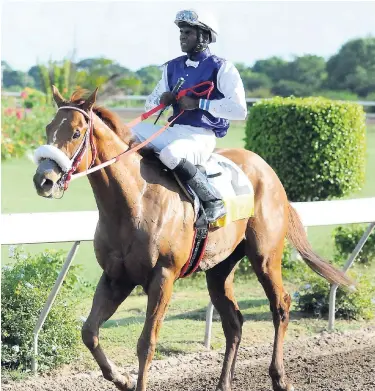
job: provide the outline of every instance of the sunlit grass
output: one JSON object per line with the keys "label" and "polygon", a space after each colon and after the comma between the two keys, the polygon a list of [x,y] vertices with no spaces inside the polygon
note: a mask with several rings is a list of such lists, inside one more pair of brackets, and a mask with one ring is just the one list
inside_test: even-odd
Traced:
{"label": "sunlit grass", "polygon": [[[206,307],[209,301],[209,297],[205,287],[204,278],[192,283],[194,289],[175,290],[171,303],[162,326],[156,352],[155,359],[161,359],[176,354],[184,354],[205,351],[204,343]],[[142,331],[146,313],[147,296],[130,296],[120,307],[114,316],[104,324],[101,330],[101,342],[112,359],[118,364],[135,364],[137,359],[136,352],[137,341]],[[245,320],[242,341],[243,346],[249,346],[255,344],[272,343],[274,335],[274,330],[268,301],[259,282],[254,278],[236,281],[235,288],[236,298]],[[295,311],[293,303],[290,322],[285,341],[308,337],[327,329],[327,319],[317,319]],[[218,314],[214,311],[212,331],[211,348],[216,349],[225,349],[225,339]],[[374,322],[349,321],[337,320],[335,325],[337,330],[341,331],[361,328]],[[79,365],[86,367],[95,368],[96,365],[82,344],[82,357]],[[77,315],[87,315],[84,311],[88,309],[91,302],[88,298],[78,311]],[[296,286],[286,283],[288,290],[293,296]]]}
{"label": "sunlit grass", "polygon": [[[64,196],[62,200],[48,200],[38,196],[35,191],[32,182],[35,167],[29,159],[23,158],[2,162],[2,213],[50,212],[59,211],[73,211],[96,210],[95,200],[86,177],[73,182]],[[375,125],[368,127],[367,138],[367,165],[365,185],[361,191],[350,196],[350,198],[370,197],[375,195],[375,176],[372,169],[375,165]],[[333,254],[333,246],[332,233],[334,226],[314,227],[308,230],[309,238],[313,245],[314,249],[326,258],[331,258]],[[84,276],[95,284],[102,272],[96,262],[91,242],[82,243],[74,263],[83,264]],[[217,147],[242,147],[244,143],[244,123],[234,121],[226,137],[218,140]],[[34,253],[42,251],[52,245],[42,244],[24,246],[26,250]],[[72,243],[53,244],[53,247],[67,251],[71,248]],[[2,246],[2,257],[3,263],[9,262],[7,246]]]}
{"label": "sunlit grass", "polygon": [[[195,352],[204,350],[205,313],[209,298],[205,286],[204,278],[177,281],[170,307],[162,328],[155,358],[163,358],[171,354]],[[96,204],[86,178],[73,182],[63,199],[50,201],[37,196],[32,184],[32,177],[35,167],[27,158],[5,161],[2,165],[2,213],[41,212],[95,210]],[[146,296],[131,295],[120,307],[114,316],[106,322],[101,330],[101,342],[117,364],[136,363],[136,344],[143,327],[146,308]],[[260,285],[256,278],[236,283],[236,296],[245,320],[243,336],[243,345],[272,342],[274,333],[268,302]],[[292,306],[291,320],[286,339],[290,340],[299,337],[306,337],[326,329],[328,320],[309,318],[300,315]],[[375,178],[370,169],[375,166],[375,125],[368,129],[367,168],[366,182],[362,191],[349,198],[375,196]],[[75,262],[83,265],[83,276],[95,285],[101,273],[94,256],[91,242],[82,243]],[[332,256],[332,227],[318,227],[309,229],[309,237],[315,249],[326,257]],[[244,125],[236,122],[232,127],[225,138],[218,140],[218,147],[243,147]],[[214,313],[211,348],[222,349],[226,345],[218,315]],[[74,365],[98,369],[85,347],[81,344],[82,352]],[[25,246],[28,251],[38,252],[50,247],[67,250],[73,245],[69,244],[45,244]],[[91,291],[77,309],[77,317],[87,317],[93,296]],[[339,321],[335,322],[337,330],[357,329],[368,323]],[[9,262],[7,245],[2,247],[2,264]],[[287,287],[291,295],[298,288],[292,284],[287,282]]]}

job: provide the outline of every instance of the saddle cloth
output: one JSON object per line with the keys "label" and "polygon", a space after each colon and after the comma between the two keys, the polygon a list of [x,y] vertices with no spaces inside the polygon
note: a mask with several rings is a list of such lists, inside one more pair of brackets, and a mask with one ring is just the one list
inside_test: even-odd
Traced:
{"label": "saddle cloth", "polygon": [[[210,158],[204,166],[208,180],[212,186],[216,188],[222,197],[226,210],[227,214],[216,222],[210,225],[214,227],[223,227],[234,221],[253,216],[254,212],[254,189],[249,179],[237,165],[227,158],[219,154],[213,153]],[[194,207],[197,215],[199,208],[199,200],[195,193],[190,189],[192,194],[194,194]]]}

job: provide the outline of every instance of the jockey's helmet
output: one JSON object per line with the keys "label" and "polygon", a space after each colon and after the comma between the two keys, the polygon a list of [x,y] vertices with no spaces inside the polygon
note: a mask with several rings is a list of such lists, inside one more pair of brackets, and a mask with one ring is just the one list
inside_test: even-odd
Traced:
{"label": "jockey's helmet", "polygon": [[197,12],[193,10],[182,10],[177,13],[174,24],[175,23],[178,27],[181,23],[185,23],[192,26],[198,27],[198,29],[202,29],[204,31],[209,32],[210,38],[210,43],[216,42],[217,34],[218,36],[218,31],[216,22],[211,15],[206,15],[200,14],[199,17]]}

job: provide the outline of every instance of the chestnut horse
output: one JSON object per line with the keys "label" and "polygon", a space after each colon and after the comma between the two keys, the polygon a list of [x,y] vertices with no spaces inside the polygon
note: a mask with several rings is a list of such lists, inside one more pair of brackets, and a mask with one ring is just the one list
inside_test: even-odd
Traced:
{"label": "chestnut horse", "polygon": [[[94,247],[97,260],[103,271],[95,293],[91,311],[82,329],[83,341],[99,365],[105,378],[111,381],[121,390],[146,391],[147,375],[154,353],[160,328],[171,298],[173,286],[189,256],[194,234],[194,212],[191,204],[171,174],[165,170],[157,159],[135,152],[123,156],[119,161],[88,175],[98,208],[99,218],[94,240]],[[275,329],[274,348],[269,371],[275,391],[293,390],[285,377],[283,361],[283,341],[288,324],[291,299],[282,284],[281,263],[285,236],[291,242],[312,269],[332,283],[350,285],[348,278],[313,252],[300,219],[288,201],[284,188],[272,168],[256,154],[244,149],[224,149],[217,151],[239,165],[251,181],[255,195],[255,216],[228,224],[225,228],[210,229],[205,253],[199,269],[205,271],[208,289],[213,304],[220,315],[226,340],[226,351],[217,390],[231,391],[236,358],[241,338],[243,319],[233,293],[233,282],[235,266],[243,257],[247,256],[269,300]],[[90,163],[95,166],[107,161],[129,149],[132,142],[132,134],[112,112],[95,105],[97,90],[84,100],[80,92],[75,92],[67,102],[53,86],[53,94],[58,110],[51,123],[46,126],[47,145],[40,148],[50,151],[41,156],[33,179],[38,195],[53,198],[54,190],[64,180],[64,164],[76,158],[79,151],[83,157],[77,165],[77,172],[84,172]],[[141,285],[148,296],[147,312],[144,327],[137,346],[139,368],[137,384],[126,374],[122,374],[107,357],[99,342],[99,327],[114,314],[116,310],[137,285]],[[83,141],[89,131],[91,135],[91,142]]]}

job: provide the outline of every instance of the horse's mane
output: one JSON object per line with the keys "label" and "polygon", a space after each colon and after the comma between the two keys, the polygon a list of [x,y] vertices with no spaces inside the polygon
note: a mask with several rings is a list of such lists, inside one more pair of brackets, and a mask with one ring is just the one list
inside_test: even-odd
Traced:
{"label": "horse's mane", "polygon": [[[120,139],[124,141],[130,148],[135,147],[139,142],[129,128],[124,125],[121,119],[118,115],[114,113],[102,106],[94,105],[93,110],[96,115],[112,130],[118,135]],[[90,94],[90,91],[83,89],[78,89],[73,92],[70,98],[68,103],[69,103],[79,108],[81,108]],[[148,148],[143,148],[137,152],[144,157],[155,159],[154,154],[152,150]]]}
{"label": "horse's mane", "polygon": [[[93,110],[95,114],[129,146],[134,144],[135,140],[131,130],[124,125],[121,119],[117,114],[112,112],[106,108],[102,106],[94,105]],[[79,89],[74,91],[68,102],[78,107],[83,106],[86,100],[90,93],[90,91],[83,89]]]}

